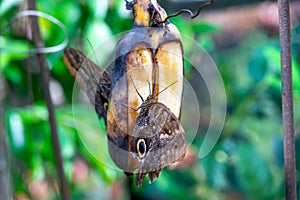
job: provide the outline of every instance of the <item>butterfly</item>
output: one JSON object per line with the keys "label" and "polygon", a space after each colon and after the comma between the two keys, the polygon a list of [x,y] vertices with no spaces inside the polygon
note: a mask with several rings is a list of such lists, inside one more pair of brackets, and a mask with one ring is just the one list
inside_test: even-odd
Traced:
{"label": "butterfly", "polygon": [[[186,150],[186,143],[185,132],[180,121],[170,110],[167,106],[162,103],[158,102],[156,97],[176,82],[175,81],[156,95],[151,94],[144,100],[135,87],[136,91],[143,102],[137,109],[130,108],[136,110],[141,110],[137,118],[134,129],[129,141],[130,145],[130,152],[135,161],[137,166],[136,185],[140,186],[148,172],[150,184],[159,177],[162,168],[170,165],[184,157]],[[150,86],[149,91],[150,93]]]}
{"label": "butterfly", "polygon": [[[94,106],[99,118],[104,118],[107,127],[108,147],[110,155],[115,164],[128,175],[136,174],[136,185],[140,186],[148,172],[151,183],[159,176],[161,169],[181,159],[184,155],[186,146],[185,133],[179,119],[183,88],[183,51],[180,34],[175,26],[169,22],[159,25],[154,22],[163,20],[166,16],[165,12],[155,1],[133,1],[128,7],[134,11],[134,28],[121,38],[117,45],[115,52],[115,60],[112,71],[104,70],[98,66],[76,49],[67,48],[63,56],[67,67],[73,76],[75,76],[80,85],[86,93]],[[178,84],[168,86],[168,91],[163,94],[158,91],[160,87],[174,81]],[[146,95],[146,93],[142,83],[149,79],[149,84],[153,90]],[[148,28],[151,20],[154,28]],[[173,92],[176,96],[170,96]]]}

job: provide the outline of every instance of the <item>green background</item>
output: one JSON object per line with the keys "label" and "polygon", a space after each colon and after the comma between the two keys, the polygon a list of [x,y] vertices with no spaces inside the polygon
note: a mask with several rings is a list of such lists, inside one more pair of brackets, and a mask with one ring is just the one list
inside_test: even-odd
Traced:
{"label": "green background", "polygon": [[[177,170],[164,169],[159,179],[149,186],[147,179],[140,188],[136,188],[120,171],[111,169],[101,162],[82,141],[82,137],[89,137],[93,132],[96,138],[88,138],[92,142],[97,140],[98,124],[92,122],[91,108],[75,104],[76,118],[83,131],[78,131],[73,119],[72,100],[74,80],[66,68],[62,60],[62,51],[46,55],[54,91],[60,94],[56,103],[56,116],[66,175],[70,188],[72,199],[108,199],[112,198],[125,199],[135,198],[144,199],[284,199],[285,193],[283,153],[283,133],[281,115],[280,50],[277,30],[270,31],[264,28],[256,28],[237,42],[233,40],[232,45],[224,45],[216,42],[215,36],[224,34],[222,28],[205,21],[199,17],[194,20],[189,20],[182,15],[171,20],[178,28],[181,33],[195,39],[210,55],[217,65],[224,82],[227,98],[227,113],[225,125],[220,138],[211,152],[204,159],[196,159],[190,166]],[[49,127],[48,115],[40,84],[40,77],[35,56],[1,51],[0,60],[0,73],[6,85],[5,113],[3,117],[8,146],[7,152],[11,177],[11,187],[15,198],[40,199],[59,199],[57,177]],[[37,1],[38,10],[53,16],[61,21],[67,28],[70,40],[69,46],[79,49],[88,54],[91,50],[88,40],[95,46],[118,34],[132,28],[132,19],[130,11],[125,10],[124,1],[92,0],[85,1],[61,0],[55,1]],[[299,66],[300,58],[300,25],[292,27],[293,78],[296,143],[296,158],[298,171],[300,166],[300,70]],[[21,20],[13,21],[0,37],[0,46],[11,49],[26,50],[34,47],[26,38],[26,21]],[[42,35],[46,46],[53,46],[63,41],[65,37],[61,30],[47,20],[39,19]],[[1,4],[0,16],[2,28],[18,11],[24,9],[25,2],[5,0]],[[97,59],[100,66],[104,65],[109,53],[114,50],[114,43],[103,50],[103,57]],[[93,143],[95,149],[106,149],[106,143],[100,141]],[[191,74],[191,67],[187,64],[185,70],[188,79]],[[198,149],[197,141],[192,144],[191,149]],[[298,172],[297,179],[299,186],[300,180]],[[199,136],[201,141],[201,129],[199,129]],[[298,196],[300,196],[300,190],[298,186]]]}

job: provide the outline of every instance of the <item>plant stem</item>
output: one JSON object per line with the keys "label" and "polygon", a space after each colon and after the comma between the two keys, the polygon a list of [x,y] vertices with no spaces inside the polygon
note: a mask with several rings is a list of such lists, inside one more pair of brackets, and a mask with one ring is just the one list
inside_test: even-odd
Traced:
{"label": "plant stem", "polygon": [[[37,53],[37,57],[40,69],[41,80],[42,88],[48,111],[49,115],[50,128],[52,137],[52,141],[55,157],[59,179],[60,192],[62,200],[69,200],[70,196],[66,178],[65,177],[63,166],[63,162],[60,145],[57,128],[57,125],[55,115],[55,108],[52,101],[49,89],[49,84],[50,80],[48,68],[46,60],[45,55],[41,53]],[[45,46],[41,38],[40,31],[37,19],[35,16],[30,17],[33,41],[37,49]],[[36,4],[35,0],[28,0],[28,6],[29,10],[36,10]]]}
{"label": "plant stem", "polygon": [[[5,117],[0,117],[0,189],[0,199],[12,199],[12,193],[11,172],[10,168],[11,164],[11,160],[10,158],[11,156],[10,151],[8,147],[7,135],[5,129]],[[5,111],[4,102],[6,96],[5,87],[5,83],[2,75],[0,73],[0,116],[4,116]]]}

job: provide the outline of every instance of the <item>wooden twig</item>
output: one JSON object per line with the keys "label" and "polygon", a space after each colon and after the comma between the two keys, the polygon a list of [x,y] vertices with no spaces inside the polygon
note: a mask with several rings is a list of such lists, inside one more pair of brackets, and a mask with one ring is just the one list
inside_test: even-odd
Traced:
{"label": "wooden twig", "polygon": [[279,20],[280,47],[281,55],[281,66],[282,88],[282,113],[284,132],[284,157],[286,192],[286,200],[297,200],[296,185],[296,175],[295,152],[294,124],[293,107],[293,102],[292,79],[291,53],[290,34],[290,19],[289,4],[289,0],[278,0]]}
{"label": "wooden twig", "polygon": [[[48,110],[49,115],[50,127],[51,131],[53,148],[54,150],[58,173],[61,197],[64,200],[69,200],[70,196],[68,187],[64,172],[63,166],[63,162],[60,145],[57,128],[57,125],[55,117],[55,109],[51,97],[49,89],[49,74],[48,67],[46,62],[45,55],[38,52],[37,57],[40,69],[42,89],[43,89],[44,96]],[[39,27],[36,16],[31,16],[30,19],[33,41],[36,48],[41,48],[45,46],[41,38]],[[28,0],[28,6],[29,10],[36,10],[36,4],[35,0]]]}
{"label": "wooden twig", "polygon": [[[5,130],[5,119],[4,117],[0,117],[0,189],[0,199],[12,199],[12,193],[10,171],[9,166],[10,168],[10,152],[8,148],[7,138]],[[0,73],[0,116],[4,116],[4,112],[5,112],[4,106],[5,90],[3,77],[2,77]]]}

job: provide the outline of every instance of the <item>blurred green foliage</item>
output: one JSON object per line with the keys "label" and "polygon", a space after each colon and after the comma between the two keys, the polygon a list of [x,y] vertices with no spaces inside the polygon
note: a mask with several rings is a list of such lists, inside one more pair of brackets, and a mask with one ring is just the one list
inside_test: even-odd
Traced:
{"label": "blurred green foliage", "polygon": [[[121,171],[117,171],[103,164],[102,160],[109,160],[105,138],[105,128],[102,121],[100,132],[98,122],[94,123],[95,115],[91,116],[91,109],[73,101],[73,86],[75,81],[66,68],[62,60],[62,52],[46,55],[52,80],[56,88],[55,93],[59,91],[63,94],[56,106],[56,114],[65,168],[73,199],[106,199],[114,195],[122,199],[136,198],[145,199],[284,199],[283,142],[281,115],[280,53],[277,34],[269,34],[266,30],[258,29],[232,47],[220,48],[214,43],[213,35],[223,33],[221,28],[200,20],[187,20],[181,16],[171,20],[182,33],[198,41],[210,54],[217,64],[224,82],[228,101],[226,122],[222,135],[215,147],[204,159],[198,160],[189,169],[173,170],[164,169],[159,180],[150,185],[145,181],[141,188],[136,188],[125,178]],[[25,196],[30,199],[58,199],[57,178],[47,112],[40,85],[39,72],[34,56],[2,51],[0,58],[0,70],[7,84],[6,121],[7,135],[12,156],[11,161],[14,197]],[[115,35],[130,29],[132,25],[131,11],[125,11],[125,1],[92,0],[84,1],[55,1],[37,1],[38,10],[53,16],[66,25],[70,39],[70,45],[88,54],[91,48],[87,40],[88,38],[96,46]],[[293,28],[293,78],[296,131],[297,169],[300,170],[300,112],[300,53],[300,26]],[[33,47],[26,38],[24,20],[13,21],[0,37],[0,47],[25,50]],[[58,44],[64,40],[63,32],[44,18],[39,20],[46,47]],[[0,9],[1,27],[13,17],[25,4],[21,1],[2,0]],[[102,51],[103,57],[98,59],[99,66],[103,64],[114,48],[113,44]],[[185,73],[188,77],[191,66],[187,64]],[[197,150],[197,142],[191,146]],[[300,177],[297,173],[298,186],[300,183]]]}

